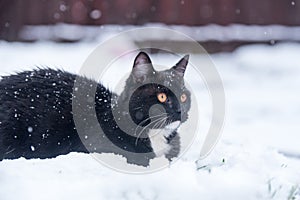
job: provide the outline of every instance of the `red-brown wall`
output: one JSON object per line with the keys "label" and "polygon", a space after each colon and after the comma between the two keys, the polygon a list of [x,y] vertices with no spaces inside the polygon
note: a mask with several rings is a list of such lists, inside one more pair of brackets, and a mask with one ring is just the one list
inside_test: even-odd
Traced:
{"label": "red-brown wall", "polygon": [[[24,25],[33,25],[62,23],[68,23],[92,25],[113,24],[135,24],[133,25],[155,22],[170,24],[197,25],[215,24],[226,25],[233,23],[250,24],[265,25],[270,24],[293,25],[300,26],[300,0],[0,0],[0,38],[12,39],[16,37],[19,29]],[[101,17],[97,19],[93,19],[89,14],[96,9],[101,12]]]}

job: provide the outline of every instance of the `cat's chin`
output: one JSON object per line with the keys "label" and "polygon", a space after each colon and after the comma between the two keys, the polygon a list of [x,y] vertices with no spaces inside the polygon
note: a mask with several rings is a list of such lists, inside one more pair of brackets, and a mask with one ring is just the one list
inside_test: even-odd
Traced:
{"label": "cat's chin", "polygon": [[171,130],[175,130],[179,127],[181,122],[178,120],[179,121],[175,121],[171,123],[164,127],[164,129]]}

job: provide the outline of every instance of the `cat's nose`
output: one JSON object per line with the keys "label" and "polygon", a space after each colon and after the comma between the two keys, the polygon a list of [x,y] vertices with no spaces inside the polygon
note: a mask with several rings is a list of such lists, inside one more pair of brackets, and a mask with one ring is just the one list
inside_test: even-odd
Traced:
{"label": "cat's nose", "polygon": [[176,114],[174,115],[176,115],[176,119],[180,120],[181,118],[181,109],[179,108],[175,110]]}
{"label": "cat's nose", "polygon": [[182,114],[181,113],[181,109],[182,108],[178,107],[175,109],[176,113]]}

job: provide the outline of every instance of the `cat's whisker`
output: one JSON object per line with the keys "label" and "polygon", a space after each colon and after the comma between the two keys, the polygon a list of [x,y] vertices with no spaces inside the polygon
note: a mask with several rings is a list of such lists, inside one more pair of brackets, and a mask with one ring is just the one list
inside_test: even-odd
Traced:
{"label": "cat's whisker", "polygon": [[161,119],[158,123],[154,124],[157,125],[153,128],[157,128],[160,129],[162,126],[164,122],[165,124],[165,120],[169,117],[166,116],[165,117]]}
{"label": "cat's whisker", "polygon": [[159,134],[164,130],[160,128],[164,127],[163,126],[163,124],[167,121],[165,120],[169,117],[166,117],[160,120],[162,121],[158,121],[161,123],[159,124],[158,122],[159,126],[157,127],[160,131],[155,134]]}
{"label": "cat's whisker", "polygon": [[158,117],[159,118],[153,121],[151,121],[151,123],[150,123],[142,129],[142,131],[146,128],[151,124],[152,124],[152,122],[156,121],[160,119],[160,117],[163,117],[167,115],[168,114],[164,113],[162,114],[155,116],[157,117],[152,117],[148,118],[148,119],[152,118],[150,119]]}
{"label": "cat's whisker", "polygon": [[144,120],[138,124],[135,130],[135,135],[136,133],[136,132],[140,125],[150,119],[156,118],[159,117],[166,115],[166,113],[163,113],[161,114],[149,117]]}
{"label": "cat's whisker", "polygon": [[153,127],[154,128],[158,128],[160,129],[165,121],[168,117],[166,115],[165,117],[161,117],[161,118],[155,120],[142,129],[138,136],[136,140],[136,144],[137,146],[137,142],[139,138],[145,129],[151,124],[155,123]]}
{"label": "cat's whisker", "polygon": [[159,118],[155,120],[154,120],[151,122],[141,130],[137,136],[135,143],[136,146],[138,141],[138,140],[142,134],[145,129],[154,123],[161,122],[159,121],[163,119],[161,118],[163,117]]}
{"label": "cat's whisker", "polygon": [[[156,119],[152,121],[147,125],[144,127],[143,128],[138,135],[137,139],[140,135],[141,135],[144,130],[154,123],[160,120],[161,120],[161,118],[157,118],[159,119]],[[160,117],[162,117],[161,115]],[[138,128],[138,127],[137,126],[137,128]],[[136,130],[137,130],[137,129],[136,128]],[[136,133],[135,132],[135,134],[136,134]]]}
{"label": "cat's whisker", "polygon": [[167,121],[168,117],[167,116],[165,117],[161,120],[161,122],[158,127],[160,130],[162,128],[164,123]]}
{"label": "cat's whisker", "polygon": [[137,110],[143,107],[140,107],[142,106],[138,107],[137,107],[132,110]]}
{"label": "cat's whisker", "polygon": [[139,127],[143,122],[144,122],[150,119],[158,117],[165,115],[166,115],[166,113],[162,113],[162,114],[152,116],[145,119],[138,124]]}

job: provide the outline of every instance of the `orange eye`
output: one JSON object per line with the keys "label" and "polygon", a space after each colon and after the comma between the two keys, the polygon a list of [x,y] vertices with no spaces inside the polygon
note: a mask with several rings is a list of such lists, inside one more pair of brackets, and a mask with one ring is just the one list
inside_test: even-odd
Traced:
{"label": "orange eye", "polygon": [[181,102],[185,102],[187,99],[187,98],[186,94],[182,94],[180,98]]}
{"label": "orange eye", "polygon": [[158,100],[162,103],[166,102],[167,98],[166,94],[164,93],[159,93],[157,96]]}

